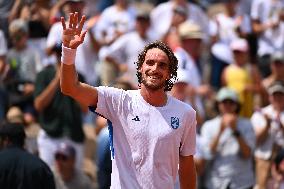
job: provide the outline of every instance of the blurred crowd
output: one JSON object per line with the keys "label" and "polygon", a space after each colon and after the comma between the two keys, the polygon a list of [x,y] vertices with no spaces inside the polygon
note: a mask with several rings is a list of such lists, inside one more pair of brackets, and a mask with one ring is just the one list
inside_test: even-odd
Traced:
{"label": "blurred crowd", "polygon": [[[109,133],[107,120],[90,112],[87,107],[60,93],[60,84],[59,71],[61,59],[61,44],[62,26],[59,18],[64,17],[68,23],[69,13],[78,12],[80,16],[86,15],[87,19],[83,29],[88,31],[83,44],[78,47],[75,62],[80,80],[94,86],[105,85],[129,90],[138,88],[136,60],[140,51],[148,43],[157,40],[162,40],[172,48],[179,62],[178,79],[170,93],[180,100],[190,104],[197,112],[197,144],[195,160],[198,177],[198,187],[209,189],[238,189],[242,188],[269,189],[284,189],[284,0],[171,0],[167,1],[157,0],[153,1],[121,0],[0,0],[0,122],[16,123],[24,128],[26,135],[24,148],[30,153],[36,155],[47,164],[53,173],[57,189],[94,188],[110,188],[111,154]],[[0,128],[0,138],[4,136]]]}

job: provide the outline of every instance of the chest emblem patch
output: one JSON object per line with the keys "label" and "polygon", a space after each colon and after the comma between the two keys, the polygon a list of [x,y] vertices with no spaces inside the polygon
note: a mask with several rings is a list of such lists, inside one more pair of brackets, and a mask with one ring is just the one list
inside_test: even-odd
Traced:
{"label": "chest emblem patch", "polygon": [[171,117],[171,126],[173,129],[177,129],[178,128],[180,124],[179,123],[179,118],[177,117]]}

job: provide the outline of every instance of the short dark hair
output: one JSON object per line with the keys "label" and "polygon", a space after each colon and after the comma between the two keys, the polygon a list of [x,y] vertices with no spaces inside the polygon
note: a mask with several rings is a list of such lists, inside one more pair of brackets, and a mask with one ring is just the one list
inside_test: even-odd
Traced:
{"label": "short dark hair", "polygon": [[167,80],[165,86],[164,91],[170,91],[177,80],[177,73],[178,65],[178,61],[170,47],[161,41],[156,41],[151,43],[150,43],[144,47],[143,51],[139,53],[138,57],[138,61],[136,63],[137,67],[137,73],[136,73],[138,80],[139,86],[141,85],[142,81],[142,75],[139,70],[142,66],[145,60],[145,57],[149,49],[157,48],[161,50],[167,54],[170,64],[170,69],[169,67],[170,73],[170,79]]}
{"label": "short dark hair", "polygon": [[0,137],[3,139],[7,138],[13,145],[16,145],[22,147],[24,146],[26,135],[24,130],[24,126],[21,124],[17,123],[3,122],[0,126]]}

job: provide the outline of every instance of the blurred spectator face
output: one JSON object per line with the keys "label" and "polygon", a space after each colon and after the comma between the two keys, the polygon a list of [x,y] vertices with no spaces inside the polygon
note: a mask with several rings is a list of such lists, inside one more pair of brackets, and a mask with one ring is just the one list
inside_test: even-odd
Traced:
{"label": "blurred spectator face", "polygon": [[201,30],[200,26],[190,21],[187,21],[179,25],[178,30],[178,31],[182,45],[182,46],[195,60],[198,59],[201,53],[201,49],[203,34]]}
{"label": "blurred spectator face", "polygon": [[245,65],[247,63],[248,59],[248,53],[244,51],[233,51],[234,56],[235,60],[235,62],[239,65]]}
{"label": "blurred spectator face", "polygon": [[272,96],[271,94],[269,98],[271,103],[275,109],[282,111],[284,110],[284,93],[280,92],[276,92],[272,94]]}
{"label": "blurred spectator face", "polygon": [[12,42],[15,47],[19,49],[20,49],[26,46],[26,44],[28,37],[28,26],[27,22],[22,19],[16,19],[12,21],[9,26],[9,34],[11,37]]}
{"label": "blurred spectator face", "polygon": [[70,156],[65,155],[60,153],[58,153],[55,155],[56,165],[57,167],[59,172],[62,173],[66,173],[72,171],[73,171],[75,164],[75,158]]}
{"label": "blurred spectator face", "polygon": [[80,18],[83,11],[85,4],[83,1],[77,2],[67,1],[63,8],[65,14],[68,15],[71,13],[78,12],[79,14],[79,16]]}
{"label": "blurred spectator face", "polygon": [[115,3],[118,4],[125,6],[128,4],[128,0],[115,0]]}
{"label": "blurred spectator face", "polygon": [[227,0],[227,3],[226,1],[225,5],[229,13],[233,13],[231,14],[235,13],[236,9],[236,7],[238,4],[239,0]]}
{"label": "blurred spectator face", "polygon": [[183,41],[182,39],[183,47],[186,51],[190,53],[190,54],[194,59],[198,59],[200,57],[202,44],[202,40],[198,38],[189,38],[187,39],[183,39]]}
{"label": "blurred spectator face", "polygon": [[185,0],[173,0],[174,2],[178,4],[183,4],[188,2]]}
{"label": "blurred spectator face", "polygon": [[28,38],[28,34],[23,32],[22,32],[18,31],[20,32],[11,33],[11,36],[10,34],[12,42],[15,47],[15,48],[20,49],[21,49],[26,46],[26,45]]}
{"label": "blurred spectator face", "polygon": [[218,107],[219,111],[221,114],[230,113],[236,113],[237,109],[237,105],[238,106],[236,102],[230,99],[225,99],[220,102],[218,102]]}
{"label": "blurred spectator face", "polygon": [[273,61],[271,64],[271,69],[272,73],[277,75],[278,76],[282,75],[284,72],[284,61],[276,60],[278,61]]}
{"label": "blurred spectator face", "polygon": [[141,17],[137,17],[139,18],[136,18],[136,30],[141,36],[145,36],[150,26],[150,19]]}

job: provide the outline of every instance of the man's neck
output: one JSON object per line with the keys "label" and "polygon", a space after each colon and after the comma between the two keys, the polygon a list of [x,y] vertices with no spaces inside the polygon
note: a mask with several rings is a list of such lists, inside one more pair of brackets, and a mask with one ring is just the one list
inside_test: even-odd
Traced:
{"label": "man's neck", "polygon": [[148,103],[153,106],[160,107],[165,106],[167,103],[167,95],[164,90],[164,89],[155,90],[147,89],[142,83],[140,93],[144,100]]}

